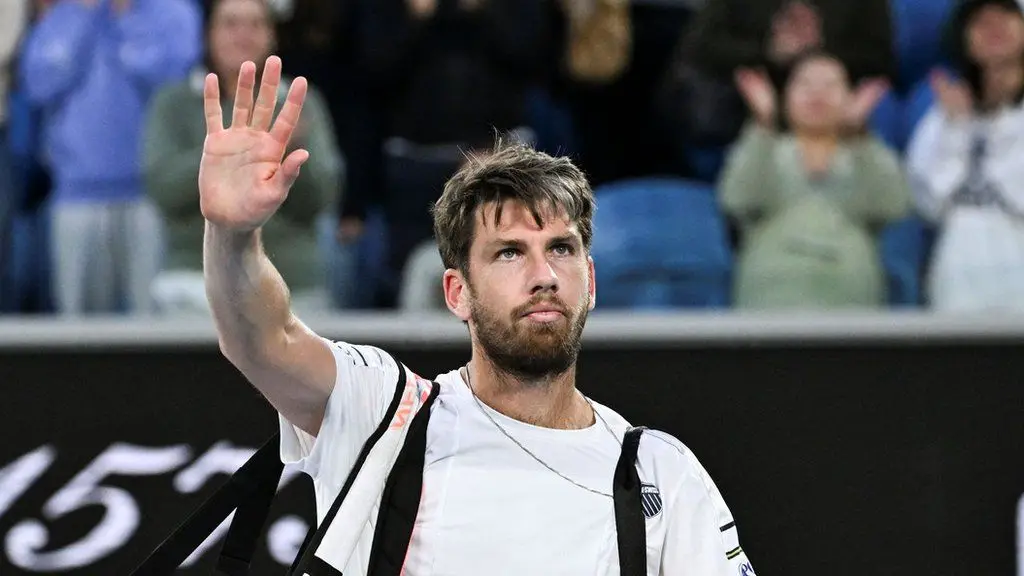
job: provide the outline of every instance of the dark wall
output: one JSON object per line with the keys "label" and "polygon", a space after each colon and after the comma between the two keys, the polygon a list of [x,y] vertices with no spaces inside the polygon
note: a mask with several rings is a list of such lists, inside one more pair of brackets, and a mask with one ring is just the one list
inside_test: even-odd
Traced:
{"label": "dark wall", "polygon": [[[579,386],[590,396],[621,411],[629,420],[675,433],[696,453],[718,484],[737,519],[742,542],[759,574],[795,576],[889,574],[942,575],[1011,575],[1015,565],[1015,510],[1024,490],[1024,359],[1014,342],[941,345],[818,346],[810,343],[764,346],[601,348],[583,352]],[[126,574],[225,476],[215,475],[190,494],[205,466],[232,461],[232,448],[256,448],[277,429],[275,413],[213,349],[178,349],[111,352],[0,353],[0,574]],[[312,511],[308,479],[297,477],[283,488],[269,524],[273,542],[261,543],[254,574],[282,574],[268,550],[298,545]],[[390,349],[421,375],[446,371],[469,359],[466,351]],[[92,491],[67,489],[77,474],[79,485],[106,487]],[[120,442],[145,447],[145,460],[133,448],[115,445]],[[35,573],[16,567],[35,563]],[[197,568],[183,573],[210,573]]]}

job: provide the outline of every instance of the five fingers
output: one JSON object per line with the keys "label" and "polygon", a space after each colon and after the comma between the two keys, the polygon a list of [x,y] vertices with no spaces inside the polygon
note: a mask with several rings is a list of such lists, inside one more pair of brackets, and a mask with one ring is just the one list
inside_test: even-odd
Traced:
{"label": "five fingers", "polygon": [[[297,126],[308,89],[307,81],[300,76],[292,82],[284,105],[275,121],[274,114],[277,102],[277,94],[281,79],[281,60],[273,55],[266,62],[258,96],[254,104],[253,99],[257,67],[251,62],[245,62],[240,69],[232,115],[231,128],[250,128],[261,131],[270,130],[270,134],[284,149],[289,143]],[[224,130],[219,81],[217,76],[211,73],[207,75],[204,86],[204,106],[207,134],[211,134]],[[285,186],[290,187],[297,177],[301,166],[309,159],[309,152],[300,149],[293,152],[285,158],[277,175]]]}
{"label": "five fingers", "polygon": [[[276,108],[278,91],[281,79],[281,61],[277,56],[270,56],[265,65],[259,93],[254,105],[253,99],[255,87],[256,67],[254,63],[248,61],[242,64],[238,79],[231,124],[232,128],[249,127],[261,131],[269,129],[272,136],[285,147],[290,141],[299,119],[308,88],[306,80],[301,77],[295,79],[291,84],[286,101],[276,121],[274,121],[274,112]],[[207,132],[211,134],[224,129],[220,97],[219,79],[212,73],[207,75],[204,87],[204,104]]]}

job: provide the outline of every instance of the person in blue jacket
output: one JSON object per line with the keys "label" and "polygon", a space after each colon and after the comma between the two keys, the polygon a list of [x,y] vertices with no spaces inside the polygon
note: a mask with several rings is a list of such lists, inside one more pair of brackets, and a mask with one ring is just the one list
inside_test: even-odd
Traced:
{"label": "person in blue jacket", "polygon": [[202,54],[201,13],[192,0],[58,0],[31,30],[23,52],[20,69],[22,85],[32,104],[43,109],[44,152],[53,176],[52,258],[57,312],[67,315],[115,312],[123,303],[131,312],[146,313],[153,309],[148,287],[160,266],[160,223],[154,208],[145,202],[140,169],[140,139],[146,105],[159,86],[184,78]]}

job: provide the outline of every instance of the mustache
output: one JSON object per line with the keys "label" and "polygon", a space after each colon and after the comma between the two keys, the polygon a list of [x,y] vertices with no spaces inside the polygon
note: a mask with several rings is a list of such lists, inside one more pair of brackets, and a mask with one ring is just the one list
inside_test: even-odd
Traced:
{"label": "mustache", "polygon": [[518,307],[513,312],[513,316],[517,318],[524,316],[528,313],[531,308],[540,305],[550,306],[566,316],[568,316],[568,307],[561,299],[556,296],[547,295],[547,296],[542,295],[530,299],[529,301]]}

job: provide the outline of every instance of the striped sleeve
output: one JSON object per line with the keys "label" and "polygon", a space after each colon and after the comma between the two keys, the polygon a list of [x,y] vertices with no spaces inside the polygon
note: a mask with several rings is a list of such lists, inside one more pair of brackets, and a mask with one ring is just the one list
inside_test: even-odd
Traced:
{"label": "striped sleeve", "polygon": [[660,575],[665,576],[676,576],[690,574],[698,574],[702,576],[755,576],[754,570],[741,545],[737,526],[730,511],[716,485],[694,455],[688,450],[683,451],[688,464],[688,469],[671,495],[672,501],[665,509],[670,511],[666,533]]}

